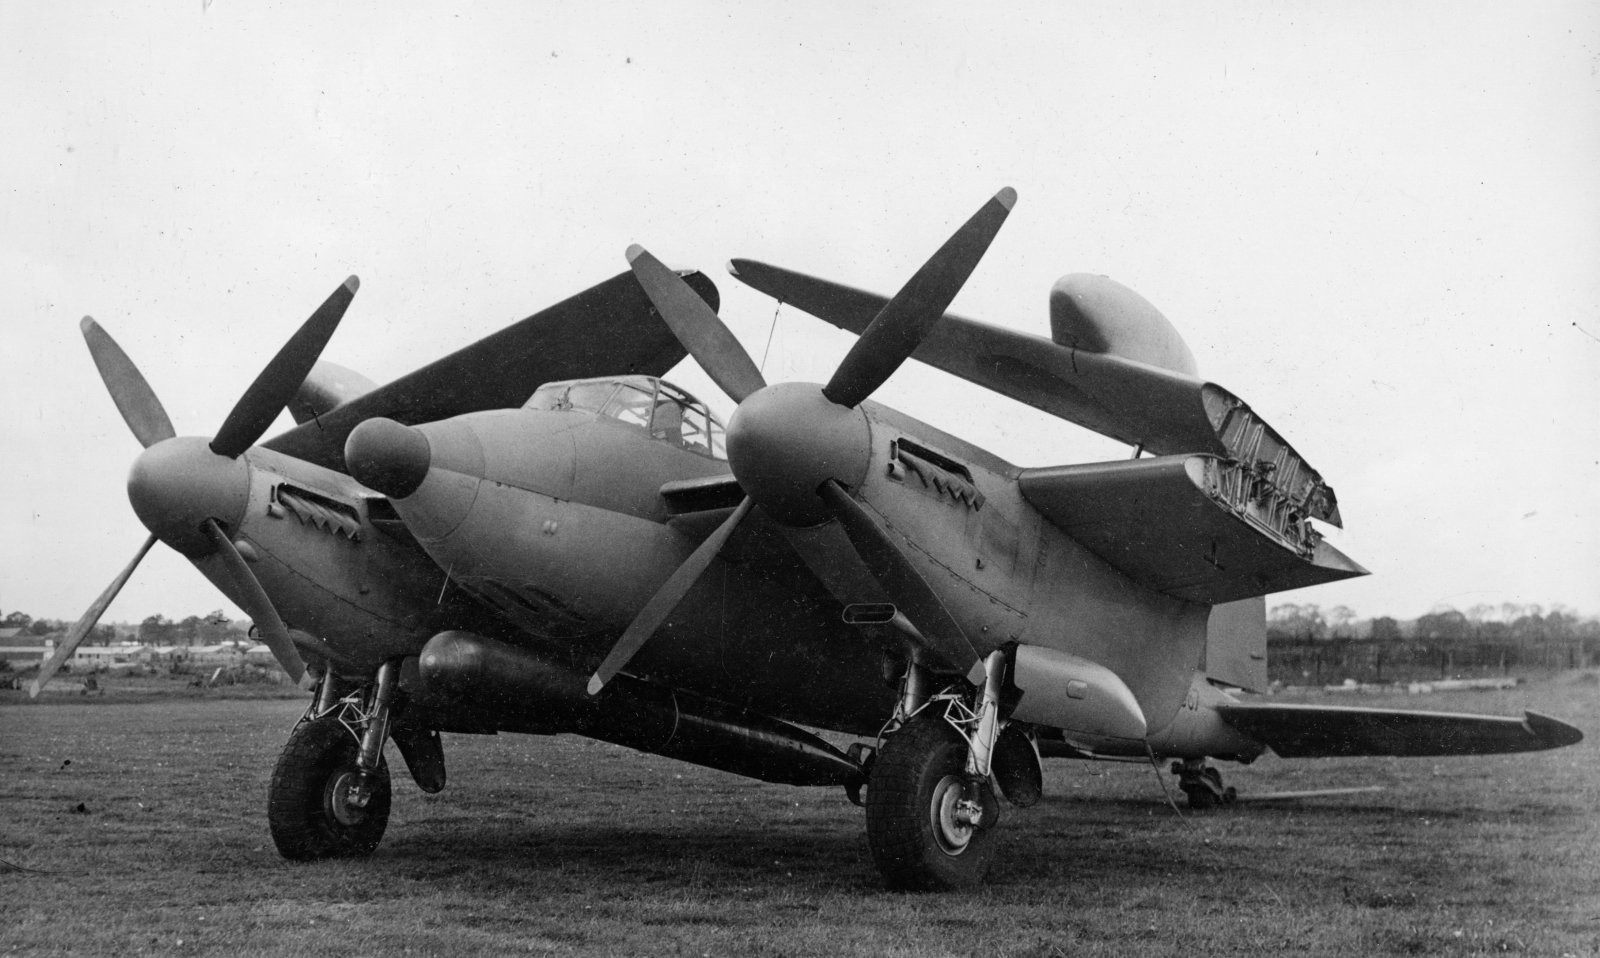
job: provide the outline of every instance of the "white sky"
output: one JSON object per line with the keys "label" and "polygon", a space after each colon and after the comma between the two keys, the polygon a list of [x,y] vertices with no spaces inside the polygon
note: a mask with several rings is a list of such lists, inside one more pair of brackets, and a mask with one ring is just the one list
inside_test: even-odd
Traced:
{"label": "white sky", "polygon": [[[145,537],[125,498],[125,472],[139,450],[102,387],[76,327],[92,313],[138,362],[182,433],[209,434],[282,341],[349,272],[364,286],[325,356],[383,382],[626,268],[622,250],[637,240],[671,264],[704,268],[722,288],[725,318],[759,360],[775,308],[722,272],[728,257],[752,256],[889,294],[999,186],[1020,191],[1017,208],[954,311],[1042,334],[1050,282],[1069,271],[1105,272],[1149,297],[1189,339],[1202,371],[1262,412],[1337,489],[1349,530],[1336,541],[1375,575],[1268,600],[1350,604],[1364,615],[1416,616],[1439,603],[1557,602],[1600,613],[1600,5],[1590,3],[1066,4],[808,4],[321,4],[185,0],[181,3],[0,4],[0,357],[0,610],[74,619]],[[1125,449],[937,373],[907,366],[875,397],[1028,465],[1123,457]],[[187,564],[159,546],[107,614],[108,622],[232,608]],[[852,339],[786,308],[772,344],[767,378],[825,380]],[[726,413],[730,405],[689,362],[672,377]]]}

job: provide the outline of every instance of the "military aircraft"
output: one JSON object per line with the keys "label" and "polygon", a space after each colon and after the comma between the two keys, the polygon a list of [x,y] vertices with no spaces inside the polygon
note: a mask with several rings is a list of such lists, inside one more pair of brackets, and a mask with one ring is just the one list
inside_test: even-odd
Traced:
{"label": "military aircraft", "polygon": [[[446,785],[442,733],[576,733],[774,783],[839,787],[865,808],[870,850],[889,886],[947,890],[981,883],[994,857],[1001,798],[1026,807],[1042,795],[1042,757],[1169,762],[1192,807],[1232,800],[1212,760],[1249,762],[1270,749],[1281,756],[1467,754],[1551,748],[1579,741],[1576,728],[1531,712],[1520,718],[1273,704],[1237,694],[1266,685],[1264,595],[1365,574],[1318,531],[1342,520],[1333,490],[1271,426],[1228,390],[1199,377],[1189,346],[1155,307],[1107,277],[1070,274],[1051,289],[1048,339],[945,314],[1016,202],[1008,187],[986,203],[890,298],[748,260],[730,264],[737,279],[859,336],[827,383],[769,383],[717,315],[718,295],[705,275],[671,270],[638,246],[627,251],[630,270],[384,387],[318,359],[358,287],[353,277],[335,291],[253,381],[212,438],[182,437],[131,360],[91,318],[82,329],[111,396],[145,450],[132,465],[128,497],[151,535],[41,670],[34,695],[88,631],[157,539],[180,552],[247,613],[286,671],[314,692],[272,775],[266,817],[278,851],[291,860],[370,854],[382,840],[393,796],[384,745],[392,740],[417,786],[431,793]],[[870,397],[910,357],[1129,444],[1126,460],[1022,469]],[[658,377],[690,354],[738,407],[726,426],[698,399]],[[299,425],[259,442],[285,405]]]}

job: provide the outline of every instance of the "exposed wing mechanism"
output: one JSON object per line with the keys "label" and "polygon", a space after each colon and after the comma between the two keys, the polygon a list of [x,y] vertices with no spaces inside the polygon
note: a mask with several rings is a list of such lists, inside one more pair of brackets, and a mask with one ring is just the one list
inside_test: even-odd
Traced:
{"label": "exposed wing mechanism", "polygon": [[1566,723],[1530,710],[1521,718],[1451,713],[1290,704],[1241,703],[1218,706],[1217,711],[1225,722],[1244,734],[1263,743],[1283,758],[1379,756],[1413,757],[1494,754],[1553,749],[1582,741],[1582,731]]}
{"label": "exposed wing mechanism", "polygon": [[[688,353],[657,315],[632,273],[623,273],[394,381],[368,392],[262,444],[269,449],[344,472],[344,442],[354,427],[369,418],[389,418],[408,425],[440,420],[475,411],[519,406],[544,382],[620,373],[663,375]],[[701,273],[689,273],[682,279],[715,310],[720,300],[713,283]]]}
{"label": "exposed wing mechanism", "polygon": [[1153,458],[1022,470],[1018,485],[1029,502],[1063,531],[1133,579],[1174,597],[1211,605],[1363,575],[1367,571],[1324,541],[1306,520],[1314,485],[1307,485],[1301,498],[1292,498],[1258,468],[1207,454]]}

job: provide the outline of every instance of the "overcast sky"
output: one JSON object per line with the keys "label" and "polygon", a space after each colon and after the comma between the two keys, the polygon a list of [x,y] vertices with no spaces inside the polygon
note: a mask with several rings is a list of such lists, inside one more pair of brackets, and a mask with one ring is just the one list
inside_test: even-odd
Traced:
{"label": "overcast sky", "polygon": [[[1374,575],[1275,597],[1411,618],[1441,604],[1558,603],[1600,613],[1600,7],[1592,3],[1066,4],[758,4],[320,4],[185,0],[181,3],[0,4],[1,153],[0,228],[0,610],[75,619],[146,536],[125,499],[125,473],[139,450],[99,381],[76,324],[93,314],[139,364],[182,433],[208,435],[284,339],[348,273],[364,284],[325,356],[383,382],[624,269],[623,249],[639,241],[669,263],[705,269],[722,289],[725,319],[759,360],[772,336],[767,378],[825,380],[852,338],[751,292],[722,271],[728,257],[754,257],[890,294],[987,196],[1010,184],[1021,200],[953,311],[1044,334],[1049,284],[1065,272],[1104,272],[1150,298],[1189,340],[1202,371],[1261,412],[1336,488],[1348,529],[1335,540]],[[908,365],[875,397],[1028,466],[1122,457],[1127,449],[935,372]],[[233,608],[187,563],[159,546],[105,617],[112,622]],[[671,376],[726,415],[732,406],[689,361]]]}

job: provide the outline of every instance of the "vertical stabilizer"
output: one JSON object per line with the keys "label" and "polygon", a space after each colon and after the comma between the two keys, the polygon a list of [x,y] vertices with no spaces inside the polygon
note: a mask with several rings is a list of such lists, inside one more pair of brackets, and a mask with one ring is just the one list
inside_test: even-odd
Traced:
{"label": "vertical stabilizer", "polygon": [[1265,597],[1257,597],[1216,605],[1212,609],[1208,623],[1204,670],[1207,677],[1222,683],[1253,691],[1264,691],[1268,684],[1266,630],[1265,625]]}

